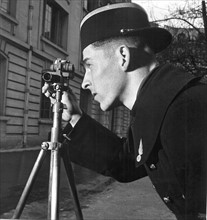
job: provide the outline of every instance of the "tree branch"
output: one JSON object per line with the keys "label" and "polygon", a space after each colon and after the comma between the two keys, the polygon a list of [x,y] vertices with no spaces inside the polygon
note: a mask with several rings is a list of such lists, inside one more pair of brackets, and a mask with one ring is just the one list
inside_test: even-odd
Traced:
{"label": "tree branch", "polygon": [[200,28],[198,28],[192,24],[192,23],[187,20],[183,18],[179,18],[169,17],[171,18],[167,18],[159,20],[155,20],[154,22],[162,22],[172,20],[180,20],[186,22],[188,24],[198,32],[200,34],[204,34],[198,29]]}

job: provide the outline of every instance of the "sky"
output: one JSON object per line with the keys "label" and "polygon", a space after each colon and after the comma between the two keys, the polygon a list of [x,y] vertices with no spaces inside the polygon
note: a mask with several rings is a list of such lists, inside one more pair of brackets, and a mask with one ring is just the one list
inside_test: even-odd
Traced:
{"label": "sky", "polygon": [[201,3],[201,0],[133,0],[131,1],[138,4],[141,6],[147,11],[149,18],[150,21],[164,18],[165,16],[169,14],[170,11],[172,11],[178,7],[187,7],[188,4],[193,4],[191,3],[197,2]]}

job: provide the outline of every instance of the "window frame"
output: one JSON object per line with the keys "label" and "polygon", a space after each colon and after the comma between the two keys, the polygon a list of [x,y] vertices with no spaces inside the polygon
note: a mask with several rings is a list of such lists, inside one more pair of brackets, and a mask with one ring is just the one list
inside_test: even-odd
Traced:
{"label": "window frame", "polygon": [[[55,1],[53,0],[44,0],[44,5],[43,24],[43,28],[42,35],[48,40],[55,44],[64,49],[67,49],[67,37],[64,37],[67,35],[68,31],[68,23],[69,13]],[[46,11],[48,5],[51,9],[51,14],[50,16],[47,16],[47,9]],[[50,30],[46,32],[46,21],[50,22],[49,27]],[[47,17],[47,19],[46,20],[46,15]]]}
{"label": "window frame", "polygon": [[16,16],[16,10],[17,0],[8,0],[8,7],[9,8],[5,9],[2,7],[1,6],[4,0],[0,0],[0,9],[1,13],[3,13],[7,14],[12,17],[15,18]]}
{"label": "window frame", "polygon": [[[1,89],[0,87],[0,99],[1,103],[0,108],[0,116],[4,116],[5,114],[5,108],[6,98],[7,84],[8,68],[8,56],[1,51],[0,52],[0,64],[1,64],[0,66],[1,74],[3,73],[3,76],[1,75],[1,78],[5,80],[1,80],[0,85]],[[2,66],[2,59],[3,61],[4,59],[3,63],[4,62]]]}

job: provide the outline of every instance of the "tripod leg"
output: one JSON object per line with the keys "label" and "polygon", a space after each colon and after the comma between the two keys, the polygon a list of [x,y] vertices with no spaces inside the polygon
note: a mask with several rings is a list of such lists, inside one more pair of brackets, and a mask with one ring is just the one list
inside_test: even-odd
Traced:
{"label": "tripod leg", "polygon": [[77,220],[83,220],[83,217],[80,205],[78,198],[77,190],[76,189],[74,177],[73,172],[72,166],[69,157],[66,153],[65,151],[62,155],[63,160],[66,171],[67,177],[68,177],[69,187],[71,194],[71,195],[73,199],[74,206],[76,217]]}
{"label": "tripod leg", "polygon": [[48,220],[50,219],[54,220],[58,219],[59,215],[59,181],[60,161],[59,150],[57,149],[51,151],[50,172],[49,188],[48,205]]}
{"label": "tripod leg", "polygon": [[39,170],[40,169],[47,152],[46,149],[41,149],[41,150],[34,165],[29,177],[22,194],[20,198],[15,211],[12,217],[12,219],[19,219],[19,217],[20,217],[27,200],[28,196],[31,191],[33,184]]}

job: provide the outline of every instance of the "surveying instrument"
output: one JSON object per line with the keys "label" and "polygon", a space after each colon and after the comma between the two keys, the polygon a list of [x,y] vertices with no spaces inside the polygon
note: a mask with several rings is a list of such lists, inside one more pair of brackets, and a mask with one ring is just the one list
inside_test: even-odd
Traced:
{"label": "surveying instrument", "polygon": [[[53,125],[51,129],[51,133],[50,142],[42,142],[41,149],[31,172],[13,215],[12,219],[19,219],[27,200],[28,196],[31,191],[32,187],[38,172],[49,149],[51,153],[50,158],[50,172],[49,179],[48,202],[48,211],[47,220],[59,220],[59,199],[60,159],[60,153],[59,151],[62,145],[59,141],[60,137],[62,114],[64,106],[61,102],[63,91],[67,91],[69,87],[69,79],[73,78],[74,74],[74,66],[70,62],[65,60],[57,59],[50,68],[42,71],[42,77],[45,82],[52,84],[53,89],[52,94],[55,101],[53,105]],[[71,163],[69,158],[62,157],[68,179],[70,192],[72,197],[75,212],[77,220],[82,220],[83,218],[79,202],[76,188],[74,179],[74,175]]]}

